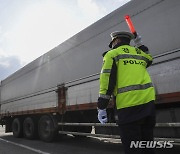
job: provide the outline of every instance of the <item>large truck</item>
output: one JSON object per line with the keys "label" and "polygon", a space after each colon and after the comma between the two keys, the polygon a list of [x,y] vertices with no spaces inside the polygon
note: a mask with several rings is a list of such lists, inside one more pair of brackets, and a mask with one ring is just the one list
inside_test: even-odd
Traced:
{"label": "large truck", "polygon": [[[148,69],[153,81],[156,91],[157,124],[155,130],[155,137],[172,138],[180,138],[180,54],[180,20],[179,16],[180,12],[180,1],[176,0],[131,0],[131,1],[101,19],[80,32],[45,54],[25,66],[2,81],[0,87],[0,123],[6,127],[5,132],[12,132],[15,137],[24,137],[32,139],[38,136],[41,140],[49,142],[53,140],[57,133],[64,134],[68,133],[76,135],[118,136],[118,130],[116,123],[116,117],[113,100],[110,102],[107,110],[109,123],[103,126],[97,121],[97,102],[99,86],[99,74],[102,64],[102,53],[109,50],[108,45],[111,40],[110,33],[114,31],[129,31],[126,23],[124,19],[124,15],[129,14],[131,17],[138,32],[142,37],[144,43],[149,49],[154,59],[153,63]],[[91,134],[92,128],[95,128],[95,134]]]}

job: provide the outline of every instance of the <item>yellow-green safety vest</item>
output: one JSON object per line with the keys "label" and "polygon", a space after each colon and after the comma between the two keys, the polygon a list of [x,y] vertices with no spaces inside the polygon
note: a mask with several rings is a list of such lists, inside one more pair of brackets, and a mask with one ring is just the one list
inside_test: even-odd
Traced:
{"label": "yellow-green safety vest", "polygon": [[100,86],[99,95],[104,98],[109,99],[111,95],[107,95],[108,87],[109,87],[110,75],[112,70],[113,62],[115,62],[117,70],[115,82],[116,82],[114,89],[114,96],[116,96],[116,103],[117,109],[120,109],[139,105],[147,103],[153,100],[155,100],[155,91],[150,77],[148,72],[147,72],[146,68],[149,63],[152,63],[152,56],[149,54],[147,54],[138,48],[133,47],[128,45],[123,45],[115,49],[113,49],[107,52],[103,59],[103,64],[100,76]]}

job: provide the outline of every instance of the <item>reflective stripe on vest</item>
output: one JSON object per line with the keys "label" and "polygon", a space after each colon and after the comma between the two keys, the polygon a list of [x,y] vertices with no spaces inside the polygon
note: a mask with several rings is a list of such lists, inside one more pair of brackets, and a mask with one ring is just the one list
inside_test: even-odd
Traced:
{"label": "reflective stripe on vest", "polygon": [[99,93],[99,97],[106,99],[110,99],[110,95],[100,94]]}
{"label": "reflective stripe on vest", "polygon": [[111,69],[104,69],[100,72],[103,73],[111,73]]}
{"label": "reflective stripe on vest", "polygon": [[148,64],[149,61],[150,60],[145,57],[138,55],[132,55],[126,54],[122,54],[120,55],[119,55],[114,58],[116,62],[120,60],[121,59],[128,59],[131,58],[129,59],[143,60]]}
{"label": "reflective stripe on vest", "polygon": [[122,93],[134,90],[143,90],[154,86],[153,85],[152,83],[146,83],[148,84],[140,85],[142,84],[128,86],[127,87],[119,88],[118,89],[118,94],[121,93]]}

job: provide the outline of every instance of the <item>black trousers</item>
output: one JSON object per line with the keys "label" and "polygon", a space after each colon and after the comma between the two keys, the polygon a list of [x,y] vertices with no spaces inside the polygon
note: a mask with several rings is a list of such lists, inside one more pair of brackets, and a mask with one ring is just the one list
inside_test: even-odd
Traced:
{"label": "black trousers", "polygon": [[125,154],[155,154],[154,149],[150,148],[134,148],[136,147],[130,148],[131,142],[132,141],[153,141],[153,131],[155,124],[155,117],[153,116],[149,116],[141,119],[140,120],[125,124],[119,124],[121,140],[124,148]]}

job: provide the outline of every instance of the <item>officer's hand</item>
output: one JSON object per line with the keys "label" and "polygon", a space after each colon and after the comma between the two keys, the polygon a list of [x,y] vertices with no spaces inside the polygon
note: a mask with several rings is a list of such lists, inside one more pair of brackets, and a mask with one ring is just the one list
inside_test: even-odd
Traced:
{"label": "officer's hand", "polygon": [[107,123],[108,119],[107,121],[107,114],[106,109],[98,109],[98,120],[99,120],[101,124],[103,124]]}
{"label": "officer's hand", "polygon": [[140,47],[142,44],[141,36],[138,34],[137,33],[137,37],[134,39],[135,47]]}

